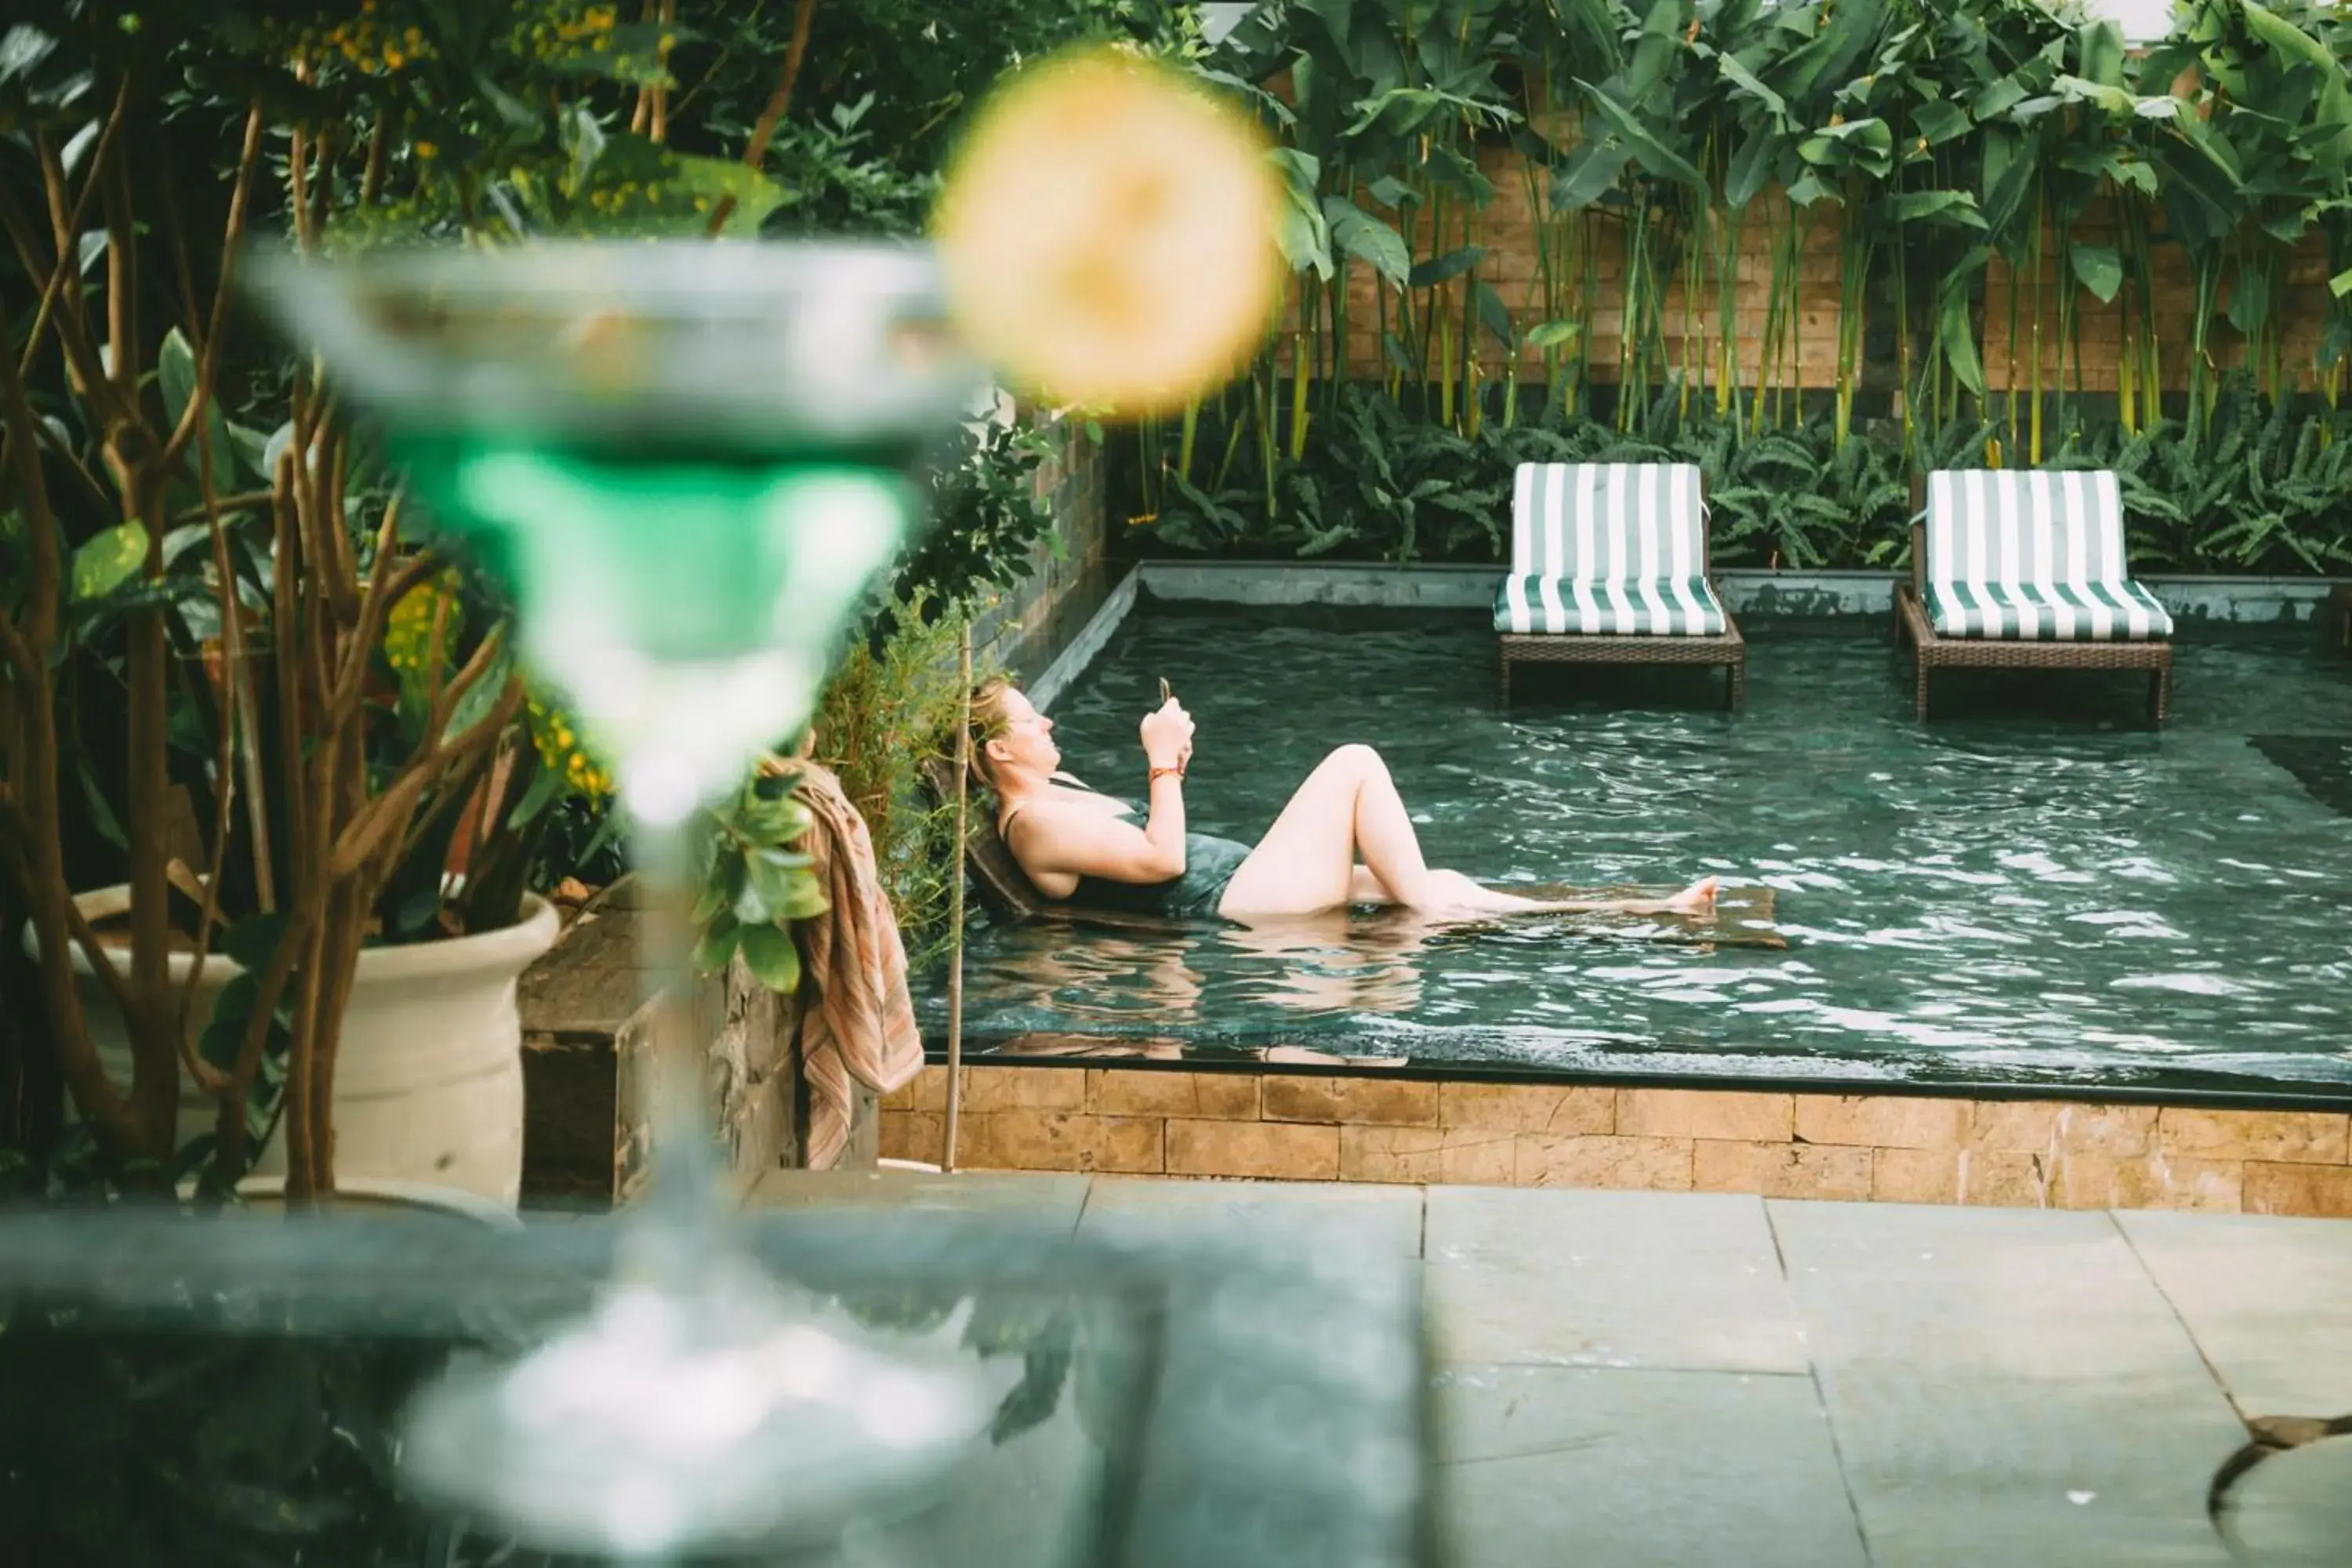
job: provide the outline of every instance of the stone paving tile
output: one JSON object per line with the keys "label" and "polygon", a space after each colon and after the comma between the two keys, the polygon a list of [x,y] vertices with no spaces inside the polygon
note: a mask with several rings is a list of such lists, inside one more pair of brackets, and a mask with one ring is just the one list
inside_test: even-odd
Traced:
{"label": "stone paving tile", "polygon": [[1859,1568],[1866,1560],[1838,1469],[1830,1428],[1810,1376],[1450,1364],[1433,1381],[1443,1466],[1438,1479],[1446,1563],[1458,1568],[1524,1568],[1534,1563],[1741,1565],[1745,1568]]}
{"label": "stone paving tile", "polygon": [[1809,1366],[1792,1303],[1781,1275],[1761,1200],[1752,1196],[1433,1187],[1428,1190],[1425,1280],[1438,1352],[1449,1361],[1803,1373]]}
{"label": "stone paving tile", "polygon": [[2336,1415],[2352,1411],[2352,1224],[2333,1220],[2151,1212],[2119,1214],[2113,1216],[2243,1414]]}
{"label": "stone paving tile", "polygon": [[1078,1175],[963,1172],[949,1174],[906,1172],[816,1172],[781,1170],[764,1174],[747,1198],[748,1205],[765,1208],[872,1207],[1002,1215],[1035,1215],[1042,1222],[1075,1227],[1087,1200],[1089,1177]]}
{"label": "stone paving tile", "polygon": [[1079,1227],[1082,1233],[1115,1229],[1130,1233],[1175,1233],[1202,1237],[1269,1241],[1280,1245],[1377,1247],[1385,1257],[1419,1257],[1422,1244],[1423,1192],[1415,1186],[1365,1184],[1265,1181],[1184,1181],[1097,1177]]}
{"label": "stone paving tile", "polygon": [[1769,1205],[1864,1533],[1878,1562],[1908,1565],[2224,1564],[2229,1559],[2203,1514],[2203,1492],[2214,1468],[2245,1436],[2173,1311],[2105,1214],[1777,1202]]}

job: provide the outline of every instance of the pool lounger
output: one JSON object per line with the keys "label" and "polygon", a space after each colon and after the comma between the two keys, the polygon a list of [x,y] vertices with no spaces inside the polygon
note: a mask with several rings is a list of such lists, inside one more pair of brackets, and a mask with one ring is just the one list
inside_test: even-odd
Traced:
{"label": "pool lounger", "polygon": [[2152,721],[2162,724],[2168,706],[2172,660],[2170,616],[2146,588],[2129,576],[2118,480],[2113,471],[1977,470],[1940,470],[1925,479],[1913,477],[1912,579],[1896,584],[1894,634],[1915,650],[1915,717],[1927,717],[1929,671],[1945,668],[2053,668],[2146,671],[2149,678],[2147,706]]}
{"label": "pool lounger", "polygon": [[[1025,876],[985,813],[973,813],[970,825],[966,866],[982,902],[994,918],[1009,921],[1060,920],[1075,924],[1146,934],[1173,935],[1214,926],[1214,921],[1185,921],[1125,911],[1086,909],[1046,899]],[[1585,934],[1660,942],[1677,945],[1784,947],[1788,944],[1774,924],[1774,889],[1746,887],[1721,889],[1714,918],[1602,916],[1559,917],[1571,921]],[[1680,889],[1514,887],[1505,889],[1532,898],[1669,897]],[[924,783],[936,800],[951,801],[954,795],[953,768],[942,759],[931,758],[923,764]]]}
{"label": "pool lounger", "polygon": [[1500,702],[1510,705],[1513,666],[1523,662],[1723,665],[1727,673],[1727,706],[1737,711],[1745,699],[1745,642],[1713,583],[1702,472],[1690,464],[1525,464],[1515,470],[1512,566],[1496,591],[1493,624],[1499,636]]}

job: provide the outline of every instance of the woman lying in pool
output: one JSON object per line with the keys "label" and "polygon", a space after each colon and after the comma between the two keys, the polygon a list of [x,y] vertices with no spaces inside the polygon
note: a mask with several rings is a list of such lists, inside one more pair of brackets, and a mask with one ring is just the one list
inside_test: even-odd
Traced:
{"label": "woman lying in pool", "polygon": [[1403,803],[1377,752],[1360,743],[1336,749],[1299,786],[1257,845],[1187,832],[1182,784],[1192,750],[1193,721],[1172,698],[1142,720],[1139,734],[1149,771],[1149,805],[1143,812],[1062,774],[1051,722],[1009,681],[992,680],[979,689],[973,704],[974,765],[997,799],[997,827],[1010,852],[1042,894],[1085,907],[1192,918],[1217,916],[1237,921],[1313,914],[1357,904],[1394,904],[1448,918],[1587,911],[1705,914],[1714,907],[1716,879],[1706,878],[1668,900],[1620,900],[1537,901],[1488,889],[1458,872],[1427,867]]}

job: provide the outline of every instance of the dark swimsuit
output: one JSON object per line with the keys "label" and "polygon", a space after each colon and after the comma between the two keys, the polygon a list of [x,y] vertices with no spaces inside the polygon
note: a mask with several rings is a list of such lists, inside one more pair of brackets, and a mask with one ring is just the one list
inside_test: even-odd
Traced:
{"label": "dark swimsuit", "polygon": [[[1228,886],[1252,847],[1222,837],[1186,833],[1186,870],[1179,877],[1157,883],[1140,884],[1085,876],[1065,902],[1074,907],[1164,916],[1174,919],[1214,918]],[[1129,797],[1108,796],[1127,805],[1137,820],[1148,820],[1148,808]],[[1089,793],[1101,794],[1076,779],[1063,779]],[[1008,816],[1001,826],[1008,832],[1013,817]]]}

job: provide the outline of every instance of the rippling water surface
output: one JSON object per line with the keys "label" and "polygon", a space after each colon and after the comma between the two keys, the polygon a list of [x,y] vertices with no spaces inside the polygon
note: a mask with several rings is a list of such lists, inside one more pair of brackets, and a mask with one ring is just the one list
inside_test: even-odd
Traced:
{"label": "rippling water surface", "polygon": [[1671,884],[1705,873],[1774,888],[1788,951],[1717,950],[1580,938],[1556,928],[1432,934],[1379,917],[1284,934],[1225,929],[1153,940],[1046,926],[980,931],[967,959],[967,1033],[978,1044],[1026,1034],[1085,1034],[1482,1063],[1657,1065],[1663,1070],[2116,1081],[2182,1070],[2317,1082],[2352,1078],[2352,663],[2326,658],[2309,633],[2187,628],[2179,655],[2174,720],[2159,733],[2137,722],[2143,684],[2132,676],[1938,677],[1938,718],[1920,727],[1874,621],[1752,626],[1748,711],[1732,718],[1704,674],[1604,673],[1535,682],[1508,716],[1495,706],[1493,634],[1456,619],[1365,624],[1161,610],[1136,615],[1055,712],[1068,768],[1101,788],[1144,793],[1135,724],[1166,676],[1199,722],[1187,797],[1193,828],[1254,841],[1324,752],[1351,740],[1374,743],[1387,758],[1433,861],[1495,881]]}

